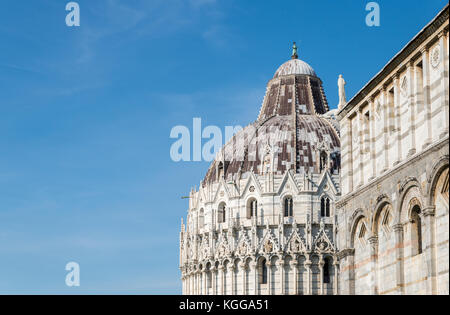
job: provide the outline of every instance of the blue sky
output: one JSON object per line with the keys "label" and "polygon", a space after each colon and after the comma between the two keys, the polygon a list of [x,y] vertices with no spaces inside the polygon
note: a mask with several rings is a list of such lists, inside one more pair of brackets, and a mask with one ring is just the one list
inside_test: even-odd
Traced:
{"label": "blue sky", "polygon": [[[208,167],[208,162],[173,162],[170,157],[170,130],[177,125],[192,126],[192,117],[202,117],[202,125],[246,125],[256,119],[264,94],[266,84],[278,67],[290,57],[292,40],[299,45],[299,58],[309,63],[322,80],[331,107],[337,104],[337,77],[342,72],[347,82],[347,93],[350,98],[447,3],[442,0],[414,0],[378,1],[381,8],[381,27],[371,29],[365,25],[365,1],[345,0],[337,1],[161,0],[78,0],[81,10],[81,27],[71,29],[65,25],[65,0],[40,0],[30,1],[2,0],[0,6],[0,293],[118,293],[179,294],[178,241],[181,217],[186,215],[187,201],[180,198],[201,181]],[[65,265],[70,261],[79,262],[81,270],[81,287],[71,289],[65,285]]]}

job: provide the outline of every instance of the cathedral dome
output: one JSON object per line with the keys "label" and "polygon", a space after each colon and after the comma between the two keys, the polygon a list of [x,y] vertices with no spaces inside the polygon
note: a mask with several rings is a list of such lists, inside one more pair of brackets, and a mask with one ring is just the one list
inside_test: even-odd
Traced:
{"label": "cathedral dome", "polygon": [[299,59],[291,59],[280,66],[276,72],[273,78],[277,78],[281,76],[294,75],[307,75],[316,77],[316,74],[313,68],[307,63]]}
{"label": "cathedral dome", "polygon": [[334,163],[339,163],[340,144],[338,131],[328,117],[324,116],[310,115],[285,116],[277,115],[263,121],[258,121],[246,127],[235,135],[222,149],[210,167],[203,182],[204,185],[217,181],[222,177],[227,181],[235,181],[242,177],[246,177],[246,173],[251,172],[262,176],[266,171],[267,156],[270,156],[270,171],[280,176],[290,169],[297,173],[319,173],[318,164],[320,153],[325,151],[337,159]]}
{"label": "cathedral dome", "polygon": [[298,174],[311,173],[320,174],[323,170],[320,161],[321,155],[327,155],[327,165],[333,165],[333,170],[340,168],[340,154],[339,125],[336,121],[335,113],[330,111],[320,78],[317,77],[313,69],[305,62],[298,59],[295,43],[292,58],[278,68],[273,79],[269,81],[259,115],[257,120],[239,132],[223,147],[210,167],[203,181],[204,186],[218,181],[222,178],[228,181],[236,181],[250,173],[257,175],[263,175],[268,172],[279,175],[284,175],[288,170]]}

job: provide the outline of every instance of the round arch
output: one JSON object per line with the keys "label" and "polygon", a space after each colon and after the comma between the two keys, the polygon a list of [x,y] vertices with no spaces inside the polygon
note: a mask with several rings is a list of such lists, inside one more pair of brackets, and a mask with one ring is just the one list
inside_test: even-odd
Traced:
{"label": "round arch", "polygon": [[393,208],[392,202],[391,200],[386,194],[382,194],[377,198],[377,202],[374,208],[373,214],[371,220],[372,224],[371,229],[372,234],[374,235],[378,235],[378,228],[380,216],[387,206],[390,206],[392,210]]}
{"label": "round arch", "polygon": [[419,204],[421,209],[423,209],[424,202],[423,193],[421,187],[419,183],[416,179],[408,179],[402,186],[402,191],[399,198],[400,201],[398,206],[397,213],[397,220],[396,224],[408,222],[410,217],[412,207],[410,203],[414,201],[417,204]]}
{"label": "round arch", "polygon": [[440,177],[445,170],[449,168],[449,155],[442,157],[440,160],[435,163],[431,170],[427,179],[427,205],[429,206],[433,206],[434,199],[436,187],[440,178]]}
{"label": "round arch", "polygon": [[352,216],[352,220],[350,224],[350,235],[349,233],[350,238],[349,242],[350,246],[350,248],[354,248],[355,244],[354,245],[356,231],[361,221],[369,231],[370,227],[368,224],[367,219],[363,209],[359,209],[354,212]]}

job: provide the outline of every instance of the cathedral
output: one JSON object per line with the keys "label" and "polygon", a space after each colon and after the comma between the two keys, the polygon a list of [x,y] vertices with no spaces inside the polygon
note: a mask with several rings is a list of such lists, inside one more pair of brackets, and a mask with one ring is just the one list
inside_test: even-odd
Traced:
{"label": "cathedral", "polygon": [[330,110],[321,80],[309,64],[299,59],[295,42],[291,59],[280,66],[268,84],[257,120],[234,135],[216,156],[199,187],[190,192],[187,219],[181,224],[180,241],[180,265],[183,295],[331,295],[449,294],[449,61],[448,40],[449,16],[448,5],[399,52],[348,103],[345,96],[345,81],[341,75],[338,81],[340,103],[337,109]]}

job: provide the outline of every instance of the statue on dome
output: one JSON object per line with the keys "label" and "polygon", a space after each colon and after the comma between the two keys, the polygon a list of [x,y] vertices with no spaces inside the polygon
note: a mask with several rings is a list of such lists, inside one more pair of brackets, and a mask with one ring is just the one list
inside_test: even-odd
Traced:
{"label": "statue on dome", "polygon": [[298,59],[298,49],[296,43],[297,42],[293,42],[292,55],[292,59]]}
{"label": "statue on dome", "polygon": [[340,109],[347,104],[345,91],[345,87],[346,83],[342,75],[343,74],[339,75],[338,83],[339,93],[339,100],[338,109]]}

